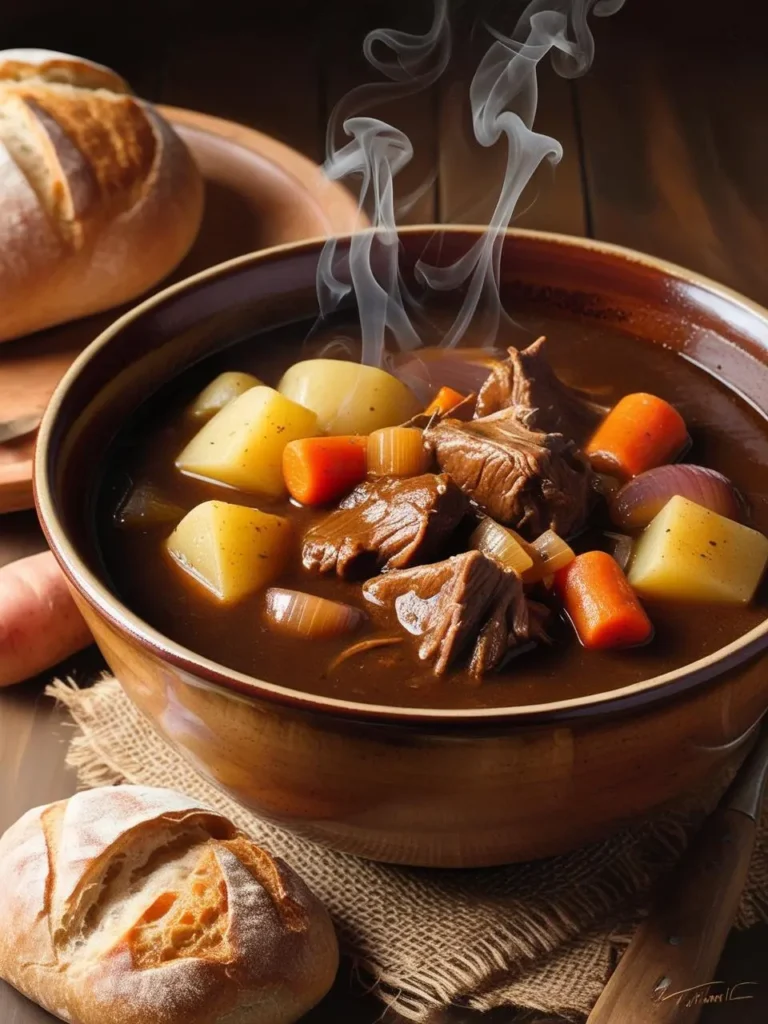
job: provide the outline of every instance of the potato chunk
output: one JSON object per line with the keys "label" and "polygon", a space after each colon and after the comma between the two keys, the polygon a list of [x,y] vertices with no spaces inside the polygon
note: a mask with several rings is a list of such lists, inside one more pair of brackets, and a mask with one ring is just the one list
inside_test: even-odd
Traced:
{"label": "potato chunk", "polygon": [[179,566],[198,581],[222,604],[232,604],[272,583],[283,567],[291,544],[291,524],[287,519],[247,507],[218,501],[207,501],[193,508],[181,521],[166,542],[167,551]]}
{"label": "potato chunk", "polygon": [[768,539],[761,533],[716,513],[680,496],[671,499],[651,522],[637,541],[628,577],[630,583],[637,593],[643,597],[693,602],[709,602],[745,604],[751,600],[768,560]]}
{"label": "potato chunk", "polygon": [[419,409],[419,404],[410,389],[388,372],[375,367],[348,361],[318,358],[299,362],[289,368],[278,385],[279,392],[317,413],[320,430],[324,433],[335,435],[368,434],[380,428],[401,424],[412,417]]}
{"label": "potato chunk", "polygon": [[233,399],[252,388],[262,385],[261,381],[256,377],[244,372],[230,371],[222,373],[212,380],[197,397],[189,409],[190,415],[194,418],[200,420],[208,420]]}
{"label": "potato chunk", "polygon": [[288,442],[317,434],[317,418],[315,413],[290,400],[269,387],[259,386],[245,392],[222,408],[193,438],[177,458],[176,465],[183,472],[218,481],[248,491],[278,497],[286,492],[282,470],[282,453]]}

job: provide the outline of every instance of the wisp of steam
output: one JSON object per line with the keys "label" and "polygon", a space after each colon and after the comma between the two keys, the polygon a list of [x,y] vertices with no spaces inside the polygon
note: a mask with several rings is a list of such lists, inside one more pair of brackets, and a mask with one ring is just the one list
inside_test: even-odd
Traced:
{"label": "wisp of steam", "polygon": [[[403,97],[429,87],[442,75],[450,56],[450,39],[446,0],[434,0],[434,16],[430,28],[423,36],[384,28],[371,31],[363,41],[366,59],[390,80],[386,88],[379,85],[364,85],[347,94],[334,109],[327,129],[325,173],[332,181],[354,175],[360,176],[359,210],[364,213],[370,205],[371,229],[354,233],[350,245],[346,280],[340,279],[335,263],[336,241],[330,238],[321,254],[317,277],[317,289],[321,315],[328,315],[352,289],[357,299],[363,342],[363,362],[380,366],[383,360],[387,330],[392,332],[403,349],[418,347],[421,343],[406,310],[398,267],[398,242],[394,196],[394,178],[413,157],[413,145],[403,132],[376,117],[358,115],[358,111],[390,99]],[[350,141],[338,149],[336,143],[339,121]],[[377,55],[377,45],[392,54],[388,59]]]}
{"label": "wisp of steam", "polygon": [[[507,145],[506,171],[486,233],[458,261],[448,266],[434,266],[422,260],[416,266],[417,279],[427,288],[442,292],[465,289],[462,304],[440,344],[447,347],[457,345],[482,304],[489,343],[495,340],[502,311],[499,289],[500,258],[504,235],[523,190],[544,159],[556,163],[562,158],[562,146],[556,139],[535,131],[538,63],[550,53],[555,71],[568,78],[586,73],[594,56],[594,42],[588,21],[589,15],[608,16],[619,10],[625,0],[530,0],[509,37],[489,28],[494,40],[478,66],[470,86],[470,104],[474,134],[479,144],[489,148],[505,137]],[[334,180],[356,174],[361,177],[360,210],[370,207],[372,228],[353,235],[344,281],[340,279],[335,269],[336,241],[327,242],[319,263],[317,283],[321,314],[326,315],[353,289],[361,323],[363,362],[382,365],[388,330],[403,350],[418,347],[421,342],[405,304],[407,296],[399,272],[394,179],[413,156],[413,145],[404,133],[383,121],[359,113],[367,99],[383,99],[378,86],[364,86],[350,94],[336,107],[329,126],[325,174]],[[446,0],[434,0],[434,15],[429,31],[422,36],[380,29],[367,35],[363,49],[369,62],[391,80],[389,95],[401,95],[431,86],[444,71],[450,57],[450,33]],[[340,120],[350,141],[339,149],[333,145]],[[376,43],[385,45],[393,57],[387,61],[377,58],[373,51]],[[352,106],[357,116],[343,117]]]}

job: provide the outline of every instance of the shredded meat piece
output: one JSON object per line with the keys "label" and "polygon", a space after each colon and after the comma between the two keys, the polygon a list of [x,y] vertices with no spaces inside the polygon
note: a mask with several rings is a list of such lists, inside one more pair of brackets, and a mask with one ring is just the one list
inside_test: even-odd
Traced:
{"label": "shredded meat piece", "polygon": [[508,408],[513,409],[518,420],[529,429],[549,433],[561,433],[570,439],[583,443],[596,425],[604,411],[589,400],[588,396],[564,384],[555,374],[550,365],[545,351],[546,339],[542,336],[521,352],[513,347],[508,348],[509,358],[502,362],[496,362],[478,395],[476,406],[476,417],[482,418]]}
{"label": "shredded meat piece", "polygon": [[467,498],[447,475],[425,474],[404,479],[386,478],[361,484],[341,503],[340,507],[308,531],[304,537],[302,560],[305,568],[323,573],[335,571],[342,579],[365,578],[380,569],[395,569],[422,562],[439,554],[441,547],[469,510]]}
{"label": "shredded meat piece", "polygon": [[422,660],[434,662],[433,672],[439,676],[464,654],[470,651],[468,671],[471,676],[478,678],[498,667],[510,650],[527,641],[545,640],[542,606],[534,606],[527,601],[519,577],[477,551],[472,550],[432,565],[393,571],[362,586],[365,598],[387,615],[394,615],[401,626],[418,640],[418,654]]}
{"label": "shredded meat piece", "polygon": [[507,409],[487,417],[463,423],[447,418],[424,432],[425,441],[433,448],[439,465],[471,499],[497,521],[514,527],[533,539],[548,528],[566,537],[574,533],[584,525],[589,511],[594,477],[586,457],[561,434],[534,432],[520,423],[514,409]]}

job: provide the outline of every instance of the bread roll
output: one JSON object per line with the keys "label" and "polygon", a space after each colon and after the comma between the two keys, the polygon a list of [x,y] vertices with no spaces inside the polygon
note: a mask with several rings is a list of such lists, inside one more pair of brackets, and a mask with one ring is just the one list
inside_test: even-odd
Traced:
{"label": "bread roll", "polygon": [[173,791],[121,785],[82,792],[69,799],[29,811],[0,838],[0,976],[61,1019],[77,1024],[274,1024],[295,1021],[326,994],[337,970],[338,952],[333,928],[325,909],[292,870],[257,846],[222,816]]}
{"label": "bread roll", "polygon": [[144,293],[172,270],[187,253],[197,233],[202,216],[203,186],[199,171],[181,139],[151,105],[128,94],[127,84],[109,69],[65,55],[35,50],[0,50],[0,342],[111,307]]}

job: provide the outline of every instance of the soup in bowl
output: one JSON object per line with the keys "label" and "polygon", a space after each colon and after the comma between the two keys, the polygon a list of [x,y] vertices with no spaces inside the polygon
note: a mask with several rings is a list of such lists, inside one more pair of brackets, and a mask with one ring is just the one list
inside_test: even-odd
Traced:
{"label": "soup in bowl", "polygon": [[[766,635],[768,432],[768,316],[745,299],[677,268],[609,246],[544,234],[511,232],[502,253],[501,287],[509,317],[490,339],[469,329],[458,348],[442,347],[449,309],[425,309],[424,350],[388,351],[377,366],[362,364],[354,309],[318,325],[314,283],[321,243],[308,243],[241,258],[174,287],[117,321],[76,363],[57,392],[43,426],[36,473],[40,518],[98,641],[124,688],[153,725],[199,768],[258,813],[303,834],[363,856],[411,864],[472,867],[556,853],[603,834],[711,782],[738,762],[768,701],[759,668]],[[475,230],[441,228],[441,259],[454,260],[474,242]],[[402,232],[406,276],[437,228]]]}

